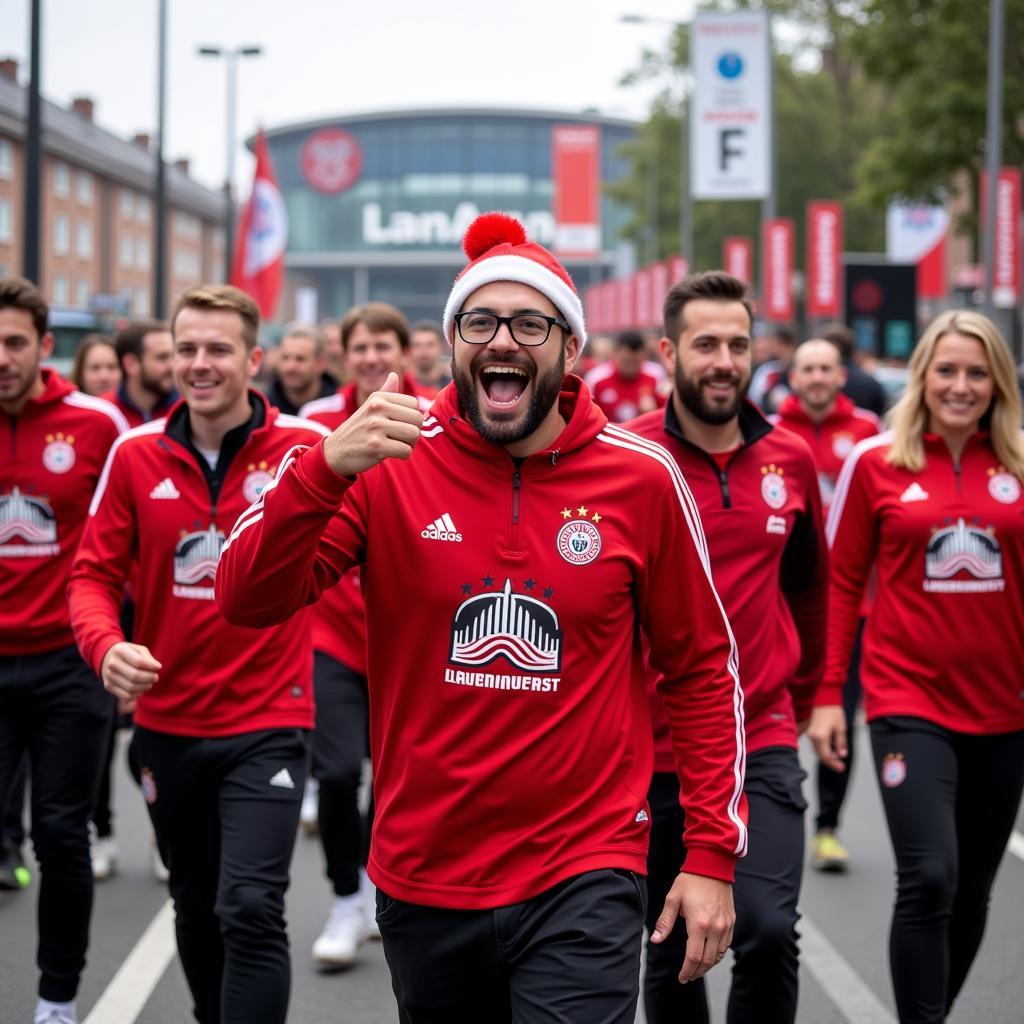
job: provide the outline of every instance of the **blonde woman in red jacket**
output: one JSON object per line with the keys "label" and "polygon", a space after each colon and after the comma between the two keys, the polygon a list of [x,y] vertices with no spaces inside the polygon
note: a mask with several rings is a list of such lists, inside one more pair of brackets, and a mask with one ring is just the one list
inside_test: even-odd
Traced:
{"label": "blonde woman in red jacket", "polygon": [[945,1020],[980,946],[992,883],[1014,822],[1024,783],[1024,713],[1020,669],[1024,661],[1024,442],[1021,432],[1021,405],[1009,349],[993,323],[977,312],[954,310],[942,314],[926,329],[911,359],[908,389],[890,415],[891,431],[858,444],[839,477],[826,531],[832,548],[827,667],[809,732],[823,761],[839,771],[847,743],[840,696],[864,587],[873,560],[878,566],[878,592],[865,636],[862,682],[879,782],[899,872],[890,937],[890,964],[900,1024],[935,1024]]}

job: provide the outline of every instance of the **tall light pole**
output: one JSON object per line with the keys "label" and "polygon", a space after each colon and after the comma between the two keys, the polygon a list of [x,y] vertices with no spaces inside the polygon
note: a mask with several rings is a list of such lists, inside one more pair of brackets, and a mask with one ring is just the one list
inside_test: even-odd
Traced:
{"label": "tall light pole", "polygon": [[[689,84],[684,70],[680,117],[680,194],[679,233],[681,254],[687,260],[690,267],[694,267],[693,238],[694,231],[692,198],[690,184],[689,157],[689,131],[690,97]],[[620,22],[628,24],[662,24],[678,28],[689,28],[689,23],[676,21],[672,19],[636,14],[620,15]]]}
{"label": "tall light pole", "polygon": [[991,0],[989,14],[987,108],[986,153],[987,187],[987,205],[983,229],[982,262],[984,270],[984,312],[991,318],[997,316],[993,293],[996,249],[997,200],[999,176],[1002,158],[1002,116],[1005,10],[1002,0]]}
{"label": "tall light pole", "polygon": [[233,195],[233,187],[235,171],[237,99],[237,61],[239,57],[254,57],[262,54],[262,47],[257,45],[239,47],[201,46],[197,51],[200,56],[225,58],[227,73],[226,100],[226,177],[224,187],[226,209],[225,232],[225,263],[224,280],[229,281],[233,264],[235,207]]}

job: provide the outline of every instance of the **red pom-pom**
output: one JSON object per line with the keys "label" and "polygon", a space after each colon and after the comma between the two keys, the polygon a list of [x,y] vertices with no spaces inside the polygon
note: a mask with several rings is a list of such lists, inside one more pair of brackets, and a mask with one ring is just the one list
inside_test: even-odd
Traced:
{"label": "red pom-pom", "polygon": [[463,248],[470,261],[475,260],[497,245],[507,243],[514,246],[526,243],[527,239],[525,229],[519,221],[512,217],[499,212],[490,212],[481,215],[473,221],[467,230],[463,242]]}

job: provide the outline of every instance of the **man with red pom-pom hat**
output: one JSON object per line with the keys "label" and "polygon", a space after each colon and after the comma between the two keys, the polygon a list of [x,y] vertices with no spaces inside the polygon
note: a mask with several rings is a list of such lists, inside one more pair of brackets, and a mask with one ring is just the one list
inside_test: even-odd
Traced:
{"label": "man with red pom-pom hat", "polygon": [[639,637],[643,629],[659,672],[685,810],[687,857],[656,924],[655,942],[684,926],[689,937],[679,980],[699,978],[725,955],[734,928],[731,886],[735,862],[746,851],[742,702],[734,640],[711,580],[703,532],[689,490],[664,449],[608,422],[572,370],[586,337],[581,301],[567,270],[511,217],[487,213],[472,224],[463,243],[470,262],[455,281],[442,318],[453,352],[453,379],[423,417],[414,398],[399,393],[395,374],[323,443],[294,453],[233,529],[218,567],[217,600],[228,621],[255,628],[282,621],[360,564],[367,612],[371,741],[377,809],[368,873],[378,889],[377,917],[403,1021],[633,1022],[637,1000],[650,809],[644,797],[652,772],[652,745]]}

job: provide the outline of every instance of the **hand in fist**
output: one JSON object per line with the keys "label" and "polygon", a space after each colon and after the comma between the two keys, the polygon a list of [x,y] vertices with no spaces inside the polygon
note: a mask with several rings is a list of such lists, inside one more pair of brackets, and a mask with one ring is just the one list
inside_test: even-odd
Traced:
{"label": "hand in fist", "polygon": [[323,449],[328,465],[340,476],[350,476],[365,471],[387,458],[408,459],[418,439],[423,420],[416,398],[399,392],[399,374],[391,372],[381,389],[370,396],[354,414],[325,439]]}

